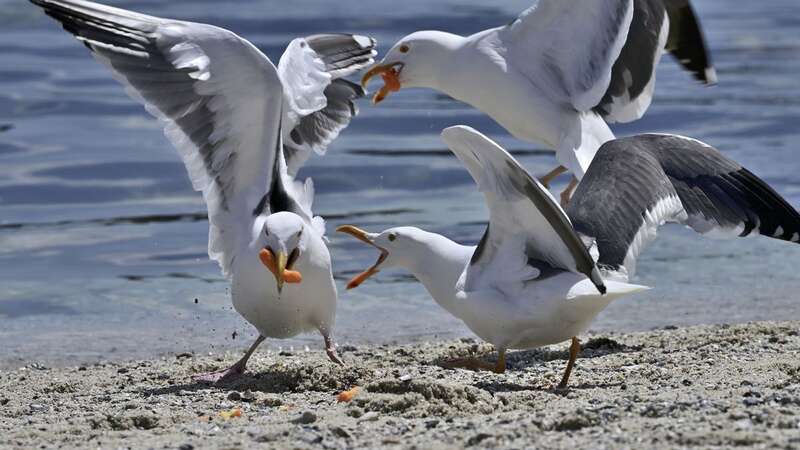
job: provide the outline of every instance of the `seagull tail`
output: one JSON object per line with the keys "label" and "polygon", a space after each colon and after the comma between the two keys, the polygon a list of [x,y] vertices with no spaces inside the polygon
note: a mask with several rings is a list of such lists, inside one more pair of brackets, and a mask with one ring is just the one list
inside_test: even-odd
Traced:
{"label": "seagull tail", "polygon": [[605,284],[607,291],[605,295],[600,295],[594,284],[588,279],[584,279],[572,286],[567,296],[568,307],[564,311],[568,320],[579,321],[583,321],[589,318],[593,318],[608,306],[612,302],[622,297],[632,294],[649,290],[650,288],[646,286],[638,285],[617,281],[606,280]]}

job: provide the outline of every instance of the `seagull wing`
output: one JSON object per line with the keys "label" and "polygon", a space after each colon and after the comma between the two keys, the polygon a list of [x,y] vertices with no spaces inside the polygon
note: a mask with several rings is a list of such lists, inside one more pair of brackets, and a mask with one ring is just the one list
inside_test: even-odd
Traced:
{"label": "seagull wing", "polygon": [[209,239],[209,256],[219,263],[224,274],[228,276],[236,253],[249,239],[255,210],[263,209],[268,190],[275,199],[283,192],[280,180],[280,129],[283,89],[276,69],[266,56],[247,41],[229,31],[209,25],[162,19],[81,0],[31,0],[88,47],[99,61],[110,68],[132,97],[144,104],[147,110],[162,121],[166,135],[178,150],[186,166],[194,188],[202,192],[207,205],[210,224]]}
{"label": "seagull wing", "polygon": [[556,103],[572,105],[577,111],[588,111],[600,102],[608,88],[611,78],[611,70],[626,41],[634,10],[634,0],[539,0],[512,23],[484,36],[493,41],[505,58],[507,65],[521,73]]}
{"label": "seagull wing", "polygon": [[292,40],[278,63],[278,71],[285,87],[285,110],[284,146],[289,174],[294,175],[313,152],[324,154],[328,146],[349,123],[358,111],[354,102],[366,94],[361,87],[342,78],[374,63],[376,41],[366,36],[343,34],[320,34]]}
{"label": "seagull wing", "polygon": [[664,50],[671,52],[682,66],[697,79],[708,85],[716,84],[716,75],[697,16],[688,0],[635,0],[633,17],[625,44],[613,66],[611,81],[603,99],[594,109],[609,122],[627,122],[640,118],[648,108],[653,98],[657,66]]}
{"label": "seagull wing", "polygon": [[567,211],[576,230],[586,242],[593,242],[598,252],[598,265],[607,272],[616,272],[626,278],[633,275],[637,257],[647,243],[654,239],[658,227],[666,222],[678,222],[687,225],[699,233],[726,236],[748,236],[756,233],[778,239],[794,242],[800,242],[800,213],[762,180],[714,148],[696,140],[674,135],[641,135],[608,142],[600,149],[572,198]]}
{"label": "seagull wing", "polygon": [[[510,269],[519,278],[540,272],[536,266],[530,266],[529,261],[543,262],[554,268],[583,273],[604,293],[605,288],[594,262],[563,211],[545,188],[528,174],[507,151],[480,133],[466,126],[457,126],[444,129],[442,136],[447,145],[466,167],[485,197],[490,213],[489,226],[474,253],[468,271],[467,290],[475,290],[489,280],[505,279]],[[525,275],[526,265],[529,270]]]}

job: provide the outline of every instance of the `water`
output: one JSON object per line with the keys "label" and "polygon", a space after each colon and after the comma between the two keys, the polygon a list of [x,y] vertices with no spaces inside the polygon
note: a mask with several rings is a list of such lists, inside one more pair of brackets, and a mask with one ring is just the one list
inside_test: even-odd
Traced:
{"label": "water", "polygon": [[[255,333],[230,307],[226,284],[206,254],[207,224],[201,197],[192,190],[181,163],[158,127],[76,40],[26,2],[0,0],[0,325],[0,366],[23,364],[35,359],[58,363],[143,356],[170,351],[206,351],[244,347]],[[469,244],[479,240],[487,214],[482,199],[466,172],[446,150],[437,135],[443,127],[461,123],[480,129],[518,153],[524,166],[541,175],[555,164],[552,156],[509,137],[479,112],[429,91],[402,91],[376,109],[364,101],[361,115],[322,158],[315,158],[301,175],[314,177],[317,188],[316,211],[327,217],[336,276],[341,292],[337,332],[342,343],[403,341],[466,335],[468,330],[433,304],[421,286],[402,272],[385,272],[354,292],[343,292],[344,280],[374,261],[374,251],[332,231],[339,224],[352,222],[373,231],[411,223]],[[615,128],[620,135],[651,131],[685,134],[710,142],[764,178],[796,206],[800,204],[800,173],[796,146],[800,139],[800,32],[800,6],[793,0],[736,3],[719,0],[694,0],[712,48],[721,83],[713,89],[700,88],[667,56],[659,69],[656,100],[644,120]],[[799,247],[763,239],[709,241],[679,227],[667,227],[640,260],[637,281],[656,289],[615,303],[596,320],[595,329],[634,330],[676,324],[800,318],[796,292],[800,291]],[[332,10],[328,1],[123,1],[113,4],[157,15],[214,23],[246,36],[276,61],[284,47],[294,36],[331,31],[357,32],[378,38],[382,51],[406,33],[423,27],[466,34],[506,22],[530,2],[509,1],[498,7],[475,1],[424,1],[340,0]],[[320,347],[320,337],[310,334],[291,341],[270,341],[271,349]]]}

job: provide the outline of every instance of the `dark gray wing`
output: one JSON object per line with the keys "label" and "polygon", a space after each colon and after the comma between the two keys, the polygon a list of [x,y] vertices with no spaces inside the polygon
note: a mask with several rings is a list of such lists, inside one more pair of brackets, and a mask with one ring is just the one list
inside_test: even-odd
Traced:
{"label": "dark gray wing", "polygon": [[707,84],[716,84],[716,76],[699,22],[688,0],[635,0],[633,17],[626,41],[612,69],[611,81],[602,100],[594,109],[609,122],[628,122],[640,118],[648,108],[653,98],[656,69],[664,49],[671,52],[683,67],[692,73],[695,78]]}
{"label": "dark gray wing", "polygon": [[441,135],[451,150],[463,163],[485,197],[490,213],[489,226],[475,251],[467,273],[466,290],[480,289],[482,284],[499,283],[506,281],[522,281],[542,275],[540,267],[531,266],[529,260],[538,260],[554,268],[585,274],[595,285],[601,293],[605,293],[605,286],[595,265],[585,246],[573,229],[566,215],[546,189],[529,175],[507,151],[480,133],[466,126],[454,126],[444,130]]}
{"label": "dark gray wing", "polygon": [[567,210],[576,231],[587,241],[595,241],[599,255],[597,263],[601,268],[612,271],[624,271],[628,277],[634,273],[636,258],[646,244],[655,238],[657,227],[666,222],[677,222],[685,224],[702,234],[746,236],[756,233],[773,238],[794,242],[800,241],[800,213],[762,180],[714,148],[694,139],[671,135],[641,135],[608,142],[600,149],[575,193]]}
{"label": "dark gray wing", "polygon": [[220,263],[223,273],[227,276],[236,253],[250,237],[253,220],[252,213],[268,188],[277,182],[283,90],[277,71],[268,58],[247,41],[229,31],[209,25],[158,18],[82,0],[32,0],[91,50],[96,58],[110,69],[132,97],[144,104],[147,110],[162,121],[167,136],[180,153],[195,189],[202,192],[207,205],[210,225],[209,256]]}
{"label": "dark gray wing", "polygon": [[319,34],[293,40],[286,49],[278,65],[278,69],[285,86],[286,120],[283,134],[289,174],[294,175],[312,153],[324,154],[328,146],[350,122],[357,112],[354,101],[366,94],[361,87],[342,79],[374,63],[376,41],[366,36],[345,34]]}

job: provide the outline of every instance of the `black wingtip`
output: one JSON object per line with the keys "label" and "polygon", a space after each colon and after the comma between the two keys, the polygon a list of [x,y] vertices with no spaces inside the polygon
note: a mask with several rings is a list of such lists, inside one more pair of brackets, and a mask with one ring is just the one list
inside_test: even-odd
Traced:
{"label": "black wingtip", "polygon": [[738,171],[730,174],[728,179],[739,186],[746,201],[756,216],[747,233],[743,231],[742,235],[747,235],[757,227],[759,234],[771,238],[800,244],[800,213],[786,200],[764,181],[745,168]]}
{"label": "black wingtip", "polygon": [[700,21],[690,2],[670,0],[665,2],[666,9],[670,20],[670,27],[667,45],[667,50],[669,50],[686,70],[690,71],[695,78],[707,86],[714,86],[717,82],[716,73]]}
{"label": "black wingtip", "polygon": [[600,272],[596,264],[593,264],[591,271],[587,273],[588,276],[591,282],[595,285],[597,289],[602,295],[606,294],[607,290]]}

